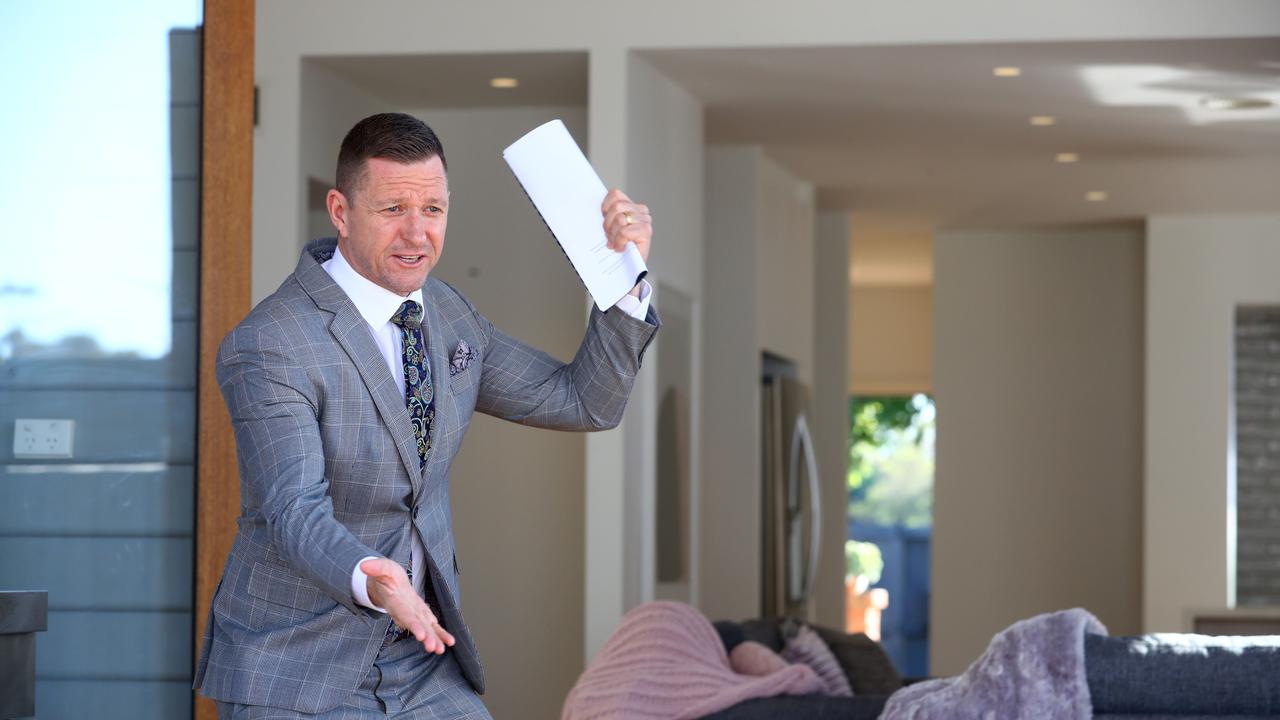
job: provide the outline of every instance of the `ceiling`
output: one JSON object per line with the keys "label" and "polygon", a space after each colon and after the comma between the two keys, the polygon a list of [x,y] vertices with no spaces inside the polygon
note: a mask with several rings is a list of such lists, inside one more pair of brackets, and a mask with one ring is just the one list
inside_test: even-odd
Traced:
{"label": "ceiling", "polygon": [[[1280,212],[1280,37],[1248,39],[869,47],[728,49],[644,51],[644,57],[704,102],[708,143],[758,143],[785,168],[816,185],[821,207],[856,211],[854,223],[920,238],[936,228],[1074,224],[1131,220],[1158,213]],[[1276,106],[1263,110],[1209,111],[1200,105],[1201,98],[1212,93],[1272,99]],[[1031,115],[1054,115],[1057,124],[1041,128],[1028,123]],[[994,77],[996,66],[1021,67],[1019,78]],[[1107,192],[1106,202],[1086,202],[1085,193],[1096,189]],[[1056,164],[1055,153],[1078,153],[1077,163]]]}
{"label": "ceiling", "polygon": [[[588,58],[586,52],[536,52],[532,53],[505,53],[332,56],[306,58],[305,62],[324,68],[393,106],[406,108],[515,106],[524,105],[585,105],[587,100]],[[488,84],[494,77],[516,77],[520,84],[515,88],[495,90]]]}
{"label": "ceiling", "polygon": [[[853,248],[851,280],[860,285],[928,285],[932,280],[930,243],[936,229],[1072,225],[1131,221],[1162,213],[1280,212],[1280,37],[1239,39],[888,46],[650,50],[639,53],[704,103],[707,143],[756,143],[795,176],[814,183],[821,208],[851,210],[859,242]],[[586,52],[529,53],[327,57],[306,59],[392,103],[407,108],[587,103],[588,61]],[[1269,99],[1271,108],[1210,112],[1200,101],[1211,94]],[[488,87],[490,77],[518,76],[518,88],[496,91]],[[996,66],[1019,66],[1019,77],[994,77]],[[1044,127],[1029,124],[1031,115],[1052,115],[1057,122]],[[1057,153],[1076,153],[1080,160],[1067,164],[1054,162]],[[1105,191],[1105,202],[1086,201],[1089,191]]]}

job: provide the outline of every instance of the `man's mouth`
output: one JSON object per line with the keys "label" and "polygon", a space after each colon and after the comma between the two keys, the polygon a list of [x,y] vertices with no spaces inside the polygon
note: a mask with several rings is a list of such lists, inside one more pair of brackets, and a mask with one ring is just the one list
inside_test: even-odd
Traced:
{"label": "man's mouth", "polygon": [[410,266],[417,266],[424,260],[425,256],[421,254],[409,255],[404,255],[398,254],[393,256],[396,260],[405,265]]}

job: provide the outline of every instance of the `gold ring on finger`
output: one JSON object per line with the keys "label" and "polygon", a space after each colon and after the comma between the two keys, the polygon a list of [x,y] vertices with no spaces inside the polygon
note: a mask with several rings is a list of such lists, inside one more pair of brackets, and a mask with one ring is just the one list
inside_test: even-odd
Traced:
{"label": "gold ring on finger", "polygon": [[624,225],[629,225],[634,223],[635,221],[631,213],[624,213],[625,221]]}

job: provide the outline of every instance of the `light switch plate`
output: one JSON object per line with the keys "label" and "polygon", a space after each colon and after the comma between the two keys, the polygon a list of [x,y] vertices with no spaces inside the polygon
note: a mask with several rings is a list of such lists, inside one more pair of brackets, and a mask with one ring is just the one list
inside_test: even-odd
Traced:
{"label": "light switch plate", "polygon": [[74,431],[75,421],[68,419],[26,419],[20,418],[15,420],[13,451],[16,459],[68,459],[72,457]]}

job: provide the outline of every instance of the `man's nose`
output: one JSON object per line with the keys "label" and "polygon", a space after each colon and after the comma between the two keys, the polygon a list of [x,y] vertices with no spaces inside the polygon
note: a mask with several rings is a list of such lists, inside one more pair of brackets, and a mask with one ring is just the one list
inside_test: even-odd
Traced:
{"label": "man's nose", "polygon": [[427,230],[430,220],[422,210],[414,210],[407,213],[405,222],[402,227],[402,231],[407,239],[417,242],[424,242],[427,237]]}

